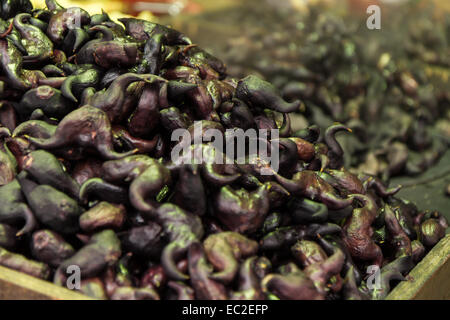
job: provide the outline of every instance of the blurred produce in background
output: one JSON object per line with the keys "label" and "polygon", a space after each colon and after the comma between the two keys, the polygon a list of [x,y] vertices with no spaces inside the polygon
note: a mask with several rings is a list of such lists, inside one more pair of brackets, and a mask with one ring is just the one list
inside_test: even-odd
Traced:
{"label": "blurred produce in background", "polygon": [[[115,0],[105,0],[91,1],[87,0],[83,1],[62,0],[58,2],[64,7],[81,7],[91,14],[101,13],[103,8],[110,16],[115,18],[118,17],[123,16],[126,11],[127,4],[125,1]],[[34,7],[45,8],[45,0],[31,0]],[[144,14],[149,14],[148,12]]]}
{"label": "blurred produce in background", "polygon": [[[214,1],[210,1],[174,0],[114,0],[108,1],[102,0],[96,1],[84,0],[61,0],[60,3],[65,7],[76,7],[81,6],[90,13],[100,13],[102,9],[110,15],[110,17],[117,18],[123,17],[125,15],[133,15],[143,19],[154,20],[158,16],[170,15],[175,16],[182,13],[199,13],[205,10],[209,10],[213,2],[214,2],[213,7],[216,8],[220,6]],[[45,7],[45,0],[31,0],[31,1],[35,7]],[[226,1],[230,4],[230,0]]]}

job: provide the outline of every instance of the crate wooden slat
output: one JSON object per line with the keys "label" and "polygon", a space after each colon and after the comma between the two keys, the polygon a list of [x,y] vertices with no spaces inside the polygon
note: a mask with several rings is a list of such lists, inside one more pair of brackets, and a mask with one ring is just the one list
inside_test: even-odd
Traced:
{"label": "crate wooden slat", "polygon": [[[410,273],[411,280],[402,282],[390,293],[387,299],[394,300],[427,299],[442,300],[446,300],[450,299],[450,235],[446,235],[429,253]],[[41,280],[19,272],[5,268],[0,266],[0,300],[9,299],[29,300],[34,299],[43,300],[90,300],[91,298],[70,290],[54,285],[49,282]]]}
{"label": "crate wooden slat", "polygon": [[90,298],[81,294],[53,284],[50,282],[46,281],[0,266],[0,300],[90,300]]}
{"label": "crate wooden slat", "polygon": [[388,295],[387,299],[392,300],[450,300],[450,233],[438,243],[430,252],[409,274],[413,280],[402,282]]}

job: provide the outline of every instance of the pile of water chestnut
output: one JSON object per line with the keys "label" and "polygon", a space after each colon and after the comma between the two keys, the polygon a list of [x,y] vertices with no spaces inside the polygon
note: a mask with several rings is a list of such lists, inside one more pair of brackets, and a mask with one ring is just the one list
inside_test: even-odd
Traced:
{"label": "pile of water chestnut", "polygon": [[[114,22],[104,13],[92,15],[80,8],[64,8],[52,0],[46,0],[46,9],[33,9],[28,0],[2,1],[0,13],[0,96],[0,265],[73,289],[93,298],[122,300],[261,299],[384,299],[398,281],[407,281],[407,274],[445,235],[448,222],[439,212],[420,212],[414,204],[395,197],[400,188],[368,174],[353,174],[343,167],[344,152],[335,135],[352,135],[347,126],[336,122],[323,131],[316,124],[295,132],[291,128],[290,113],[298,111],[302,101],[285,101],[273,85],[254,75],[239,79],[227,77],[225,65],[176,30],[147,21],[129,18]],[[267,161],[246,155],[250,161],[195,161],[200,154],[225,159],[230,155],[221,152],[205,139],[209,128],[225,133],[229,129],[279,130],[279,138],[257,137],[267,145],[279,147],[279,170],[265,175],[271,167]],[[179,128],[195,134],[187,152],[192,162],[175,162],[170,159],[173,148],[172,133]],[[381,285],[373,287],[369,270],[378,269]],[[197,123],[202,123],[202,132],[194,131]]]}
{"label": "pile of water chestnut", "polygon": [[448,51],[450,23],[450,14],[443,12],[441,17],[436,17],[435,8],[430,5],[409,2],[395,7],[384,6],[381,30],[368,30],[366,24],[367,15],[363,9],[353,12],[343,12],[338,8],[342,3],[328,5],[309,4],[307,12],[297,13],[293,10],[279,10],[255,0],[248,0],[245,7],[222,12],[207,14],[203,18],[227,25],[240,27],[238,36],[230,36],[228,41],[204,41],[215,52],[224,52],[220,57],[230,65],[229,74],[238,77],[248,74],[258,74],[275,85],[285,99],[300,99],[306,105],[305,120],[323,128],[336,121],[343,123],[353,130],[355,134],[339,137],[345,153],[344,160],[345,167],[356,172],[365,172],[388,179],[392,177],[418,176],[436,165],[450,147],[450,104],[449,85],[450,63]]}

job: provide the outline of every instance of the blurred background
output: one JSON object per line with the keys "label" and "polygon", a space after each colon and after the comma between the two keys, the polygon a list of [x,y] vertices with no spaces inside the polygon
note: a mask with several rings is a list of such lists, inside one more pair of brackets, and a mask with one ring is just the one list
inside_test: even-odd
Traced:
{"label": "blurred background", "polygon": [[[152,11],[157,14],[169,14],[176,15],[182,13],[198,13],[203,11],[220,9],[226,7],[240,5],[244,4],[248,0],[217,0],[213,1],[205,0],[113,0],[109,1],[105,0],[94,1],[90,0],[62,0],[58,3],[65,5],[80,5],[94,9],[106,9],[107,5],[111,8],[110,12],[118,10],[124,12],[133,12]],[[310,4],[319,2],[331,4],[347,5],[353,8],[365,8],[371,4],[400,4],[410,1],[408,0],[313,0],[260,0],[260,2],[265,2],[270,3],[276,6],[286,6],[302,10]],[[448,9],[450,4],[445,0],[427,0],[421,2],[433,2],[441,7]],[[45,0],[31,0],[36,5],[44,5]],[[170,9],[170,7],[178,7],[178,10]]]}
{"label": "blurred background", "polygon": [[[58,2],[64,6],[81,6],[92,13],[98,13],[103,9],[110,14],[125,14],[147,16],[170,16],[198,14],[239,6],[245,7],[247,2],[251,2],[251,0],[100,0],[96,1],[88,0],[61,0]],[[312,4],[322,3],[331,6],[339,6],[343,9],[347,8],[355,13],[364,12],[367,7],[372,4],[383,5],[391,5],[402,4],[410,0],[260,0],[259,3],[266,3],[276,8],[288,8],[292,10],[305,11]],[[450,10],[450,2],[446,0],[427,0],[423,1],[412,0],[415,2],[431,2],[436,4],[437,12],[444,10]],[[32,0],[33,5],[45,7],[45,0]]]}

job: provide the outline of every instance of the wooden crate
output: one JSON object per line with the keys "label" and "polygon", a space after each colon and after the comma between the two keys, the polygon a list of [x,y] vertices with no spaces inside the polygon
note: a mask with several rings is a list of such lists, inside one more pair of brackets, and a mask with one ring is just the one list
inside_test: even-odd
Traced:
{"label": "wooden crate", "polygon": [[430,252],[410,273],[411,280],[400,283],[389,295],[386,299],[393,300],[450,300],[450,234],[449,234],[439,242]]}
{"label": "wooden crate", "polygon": [[50,282],[46,281],[0,266],[0,300],[90,300],[92,299],[79,293],[53,284]]}
{"label": "wooden crate", "polygon": [[[450,233],[436,245],[430,252],[410,273],[410,280],[400,283],[389,295],[386,299],[393,300],[399,300],[422,299],[445,300],[450,299]],[[78,293],[52,284],[52,283],[38,279],[22,273],[2,267],[0,267],[0,300],[29,300],[33,299],[40,300],[90,300],[91,298]]]}

